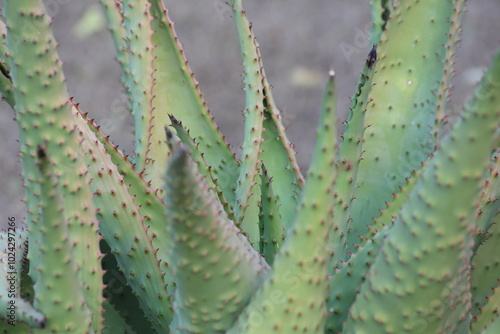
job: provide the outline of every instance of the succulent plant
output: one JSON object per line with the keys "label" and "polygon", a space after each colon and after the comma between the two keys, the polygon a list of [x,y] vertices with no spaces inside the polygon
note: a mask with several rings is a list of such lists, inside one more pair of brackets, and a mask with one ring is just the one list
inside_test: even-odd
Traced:
{"label": "succulent plant", "polygon": [[240,158],[236,158],[215,124],[187,62],[162,0],[101,0],[115,45],[135,127],[135,155],[126,157],[68,95],[51,25],[41,0],[4,0],[0,64],[0,93],[13,108],[20,132],[20,153],[26,197],[26,228],[5,230],[0,237],[3,252],[0,285],[0,302],[5,320],[0,323],[3,333],[496,333],[500,332],[500,230],[496,221],[499,205],[500,52],[496,56],[462,114],[448,131],[445,113],[465,0],[426,0],[372,1],[372,47],[364,64],[341,139],[338,143],[334,71],[329,72],[312,160],[306,175],[302,175],[275,104],[252,29],[240,0],[229,1],[241,48],[246,99],[244,141]]}

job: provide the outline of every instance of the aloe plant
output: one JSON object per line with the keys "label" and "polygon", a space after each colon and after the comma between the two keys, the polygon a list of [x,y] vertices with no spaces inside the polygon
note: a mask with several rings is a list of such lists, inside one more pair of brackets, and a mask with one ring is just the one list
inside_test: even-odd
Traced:
{"label": "aloe plant", "polygon": [[337,143],[337,118],[334,70],[328,75],[312,161],[306,174],[302,176],[267,80],[258,46],[240,0],[229,1],[241,48],[246,100],[244,138],[241,156],[235,157],[214,122],[186,60],[162,0],[101,0],[122,70],[121,77],[135,125],[135,153],[130,158],[121,152],[68,94],[49,19],[40,0],[4,0],[3,5],[0,92],[14,110],[20,133],[20,150],[27,205],[26,229],[11,228],[0,235],[2,253],[0,302],[5,320],[0,325],[4,333],[419,333],[498,333],[500,326],[499,224],[495,224],[499,206],[500,51],[492,61],[477,89],[450,131],[445,130],[444,114],[464,6],[464,0],[372,1],[372,48],[367,55],[341,139]]}

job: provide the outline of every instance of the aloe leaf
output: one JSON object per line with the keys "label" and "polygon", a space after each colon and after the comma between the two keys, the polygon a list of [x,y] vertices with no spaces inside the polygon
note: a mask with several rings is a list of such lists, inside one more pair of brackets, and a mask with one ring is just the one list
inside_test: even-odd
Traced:
{"label": "aloe leaf", "polygon": [[[207,164],[203,156],[198,149],[198,144],[190,137],[189,132],[185,129],[180,121],[171,116],[172,127],[176,130],[176,134],[177,140],[179,140],[183,143],[185,147],[189,148],[190,155],[196,163],[198,170],[203,177],[205,177],[205,181],[208,187],[217,193],[218,197],[230,219],[234,219],[234,214],[231,206],[226,199],[221,189],[218,185],[218,181],[211,168]],[[168,140],[168,132],[167,134],[167,142]]]}
{"label": "aloe leaf", "polygon": [[167,232],[171,239],[170,245],[170,261],[176,284],[174,308],[174,319],[169,330],[174,333],[219,333],[228,329],[248,302],[253,293],[261,284],[268,270],[268,266],[258,253],[253,249],[248,241],[228,218],[217,198],[216,194],[209,190],[189,155],[187,149],[181,145],[174,153],[169,162],[169,166],[165,180],[165,201],[167,205]]}
{"label": "aloe leaf", "polygon": [[[258,182],[251,177],[258,172],[258,158],[266,164],[269,176],[273,179],[278,208],[284,227],[288,227],[293,221],[304,181],[296,160],[296,154],[286,136],[280,113],[275,104],[269,84],[266,77],[257,43],[250,24],[247,19],[240,0],[236,0],[229,3],[233,11],[233,18],[238,32],[243,59],[246,97],[245,116],[246,116],[245,135],[242,157],[242,165],[237,192],[237,205],[235,209],[237,221],[239,216],[243,217],[242,228],[249,233],[251,240],[255,243],[257,239],[254,225],[258,193],[258,187],[251,188]],[[245,211],[245,197],[249,200],[248,205],[252,207],[249,213]]]}
{"label": "aloe leaf", "polygon": [[[198,147],[206,162],[217,179],[217,183],[232,209],[234,204],[234,186],[239,173],[239,166],[224,139],[215,125],[199,90],[198,86],[184,56],[183,48],[179,43],[171,22],[162,2],[151,0],[149,4],[149,13],[144,14],[149,17],[148,35],[152,31],[150,42],[154,59],[152,65],[154,69],[153,78],[154,82],[152,94],[154,98],[153,102],[163,113],[152,119],[157,124],[154,128],[155,133],[161,130],[157,137],[163,146],[161,138],[165,137],[164,130],[165,126],[158,126],[158,122],[168,120],[169,113],[184,124],[195,142],[199,143]],[[116,13],[107,15],[111,17],[110,25],[116,24],[117,18],[121,16],[121,6],[108,6],[108,10],[114,9]],[[153,154],[167,156],[168,149],[163,152],[159,149]],[[125,74],[129,72],[129,68],[124,65],[121,70]],[[122,47],[120,43],[115,43],[120,54]],[[162,168],[155,168],[155,176],[159,173]],[[152,160],[158,161],[152,156]]]}
{"label": "aloe leaf", "polygon": [[161,188],[164,173],[165,173],[168,154],[164,129],[169,123],[167,112],[168,105],[164,102],[163,93],[159,89],[156,76],[159,69],[154,63],[159,61],[153,51],[157,48],[153,39],[154,29],[152,25],[153,17],[150,11],[151,4],[147,0],[139,1],[124,0],[122,8],[126,35],[125,39],[129,57],[128,64],[130,73],[129,82],[129,91],[132,104],[132,114],[134,118],[136,152],[134,161],[137,171],[143,173],[145,179],[150,180],[153,188],[157,189]]}
{"label": "aloe leaf", "polygon": [[[273,192],[275,193],[282,224],[286,228],[292,223],[296,213],[296,208],[300,200],[300,195],[304,185],[304,179],[301,173],[296,160],[296,154],[285,133],[285,129],[281,121],[282,116],[276,106],[272,95],[271,88],[267,80],[263,66],[261,65],[261,75],[264,88],[264,113],[263,128],[260,159],[266,166],[268,175],[273,181]],[[259,51],[257,47],[256,51],[259,56],[259,62],[261,60]]]}
{"label": "aloe leaf", "polygon": [[380,40],[383,34],[386,29],[389,18],[393,10],[394,1],[386,0],[371,0],[370,2],[372,25],[372,29],[370,39],[371,45],[376,45]]}
{"label": "aloe leaf", "polygon": [[363,135],[365,128],[364,120],[367,106],[369,103],[368,97],[372,84],[372,80],[375,73],[375,64],[377,60],[377,53],[376,46],[374,45],[367,58],[352,99],[349,117],[345,123],[345,127],[335,164],[336,171],[338,175],[333,199],[335,204],[334,207],[335,214],[334,219],[334,230],[329,241],[331,250],[333,251],[333,257],[331,261],[329,273],[331,275],[334,269],[340,261],[345,259],[346,245],[346,239],[349,225],[351,206],[356,186],[358,168],[361,160]]}
{"label": "aloe leaf", "polygon": [[483,334],[495,334],[499,332],[500,330],[500,318],[496,318],[496,320],[486,329],[481,333]]}
{"label": "aloe leaf", "polygon": [[499,284],[500,274],[500,253],[499,249],[500,241],[500,224],[494,222],[484,237],[485,239],[479,247],[472,260],[471,280],[472,306],[471,312],[474,317],[481,313],[480,311],[486,304],[493,293],[493,289]]}
{"label": "aloe leaf", "polygon": [[453,14],[450,20],[451,27],[445,47],[446,51],[444,59],[444,65],[443,76],[438,90],[434,130],[434,142],[436,146],[441,138],[446,132],[446,126],[448,125],[447,116],[445,113],[447,102],[449,102],[450,91],[452,87],[451,84],[451,80],[454,74],[455,55],[457,47],[458,47],[462,31],[461,27],[462,17],[465,10],[465,0],[455,0]]}
{"label": "aloe leaf", "polygon": [[259,156],[261,149],[264,115],[264,86],[262,82],[260,56],[257,51],[257,47],[253,32],[243,9],[241,0],[233,0],[228,3],[233,11],[233,18],[239,39],[244,70],[244,89],[246,98],[244,114],[245,118],[244,140],[242,148],[240,173],[237,182],[235,207],[234,211],[237,223],[248,236],[251,243],[257,248],[259,240],[258,213],[259,188],[254,186],[258,183],[259,167]]}
{"label": "aloe leaf", "polygon": [[[108,244],[103,239],[101,242],[101,251],[105,254],[102,260],[102,265],[105,272],[103,279],[106,288],[104,292],[106,300],[104,307],[106,311],[104,325],[106,328],[105,332],[114,333],[109,325],[123,327],[122,322],[125,322],[125,326],[131,328],[134,333],[142,333],[151,331],[151,325],[140,306],[137,296],[127,283],[127,279],[119,268],[117,261]],[[117,319],[119,316],[122,320]],[[108,315],[108,309],[110,312]]]}
{"label": "aloe leaf", "polygon": [[[132,198],[143,220],[143,225],[147,227],[147,232],[152,241],[153,248],[156,250],[156,258],[161,261],[161,269],[165,276],[164,278],[167,285],[169,295],[173,295],[173,284],[170,277],[167,260],[167,252],[168,236],[164,233],[165,209],[164,204],[157,195],[157,194],[141,176],[128,161],[127,157],[122,154],[117,147],[110,142],[108,137],[104,136],[92,120],[88,119],[87,115],[80,110],[77,104],[73,104],[75,116],[80,128],[86,130],[79,133],[84,141],[87,148],[98,147],[102,144],[107,154],[101,154],[101,160],[104,165],[111,166],[115,165],[119,173],[123,178],[123,183],[126,185],[128,193]],[[82,159],[89,158],[82,154]],[[97,139],[100,144],[95,141]]]}
{"label": "aloe leaf", "polygon": [[129,58],[126,46],[126,31],[123,23],[122,0],[100,0],[108,25],[108,29],[110,32],[117,54],[117,60],[122,70],[121,73],[121,78],[123,85],[126,90],[128,95],[130,96],[130,73]]}
{"label": "aloe leaf", "polygon": [[492,288],[498,284],[498,280],[500,276],[500,259],[498,249],[500,234],[500,226],[494,221],[500,209],[499,193],[500,189],[499,178],[500,158],[498,155],[499,149],[497,149],[493,158],[488,177],[484,183],[482,196],[479,208],[475,218],[477,227],[475,233],[475,244],[473,250],[471,277],[472,307],[471,312],[473,316],[477,316],[489,297],[493,292]]}
{"label": "aloe leaf", "polygon": [[423,331],[429,332],[452,331],[465,323],[470,305],[469,279],[470,271],[470,258],[472,254],[475,205],[480,196],[482,179],[489,161],[490,154],[497,140],[499,115],[496,102],[500,93],[500,51],[476,92],[473,100],[466,108],[462,117],[443,142],[417,181],[372,266],[356,300],[349,313],[349,317],[344,327],[345,333]]}
{"label": "aloe leaf", "polygon": [[213,176],[210,169],[204,160],[203,156],[197,148],[198,144],[191,137],[188,130],[184,127],[181,121],[177,120],[174,116],[170,115],[170,119],[172,124],[171,126],[175,131],[175,135],[171,130],[166,127],[167,135],[167,142],[171,151],[175,150],[182,143],[185,147],[189,149],[190,155],[196,164],[199,172],[205,179],[206,184],[214,191],[223,196],[217,186],[216,181],[217,181]]}
{"label": "aloe leaf", "polygon": [[365,237],[360,238],[359,246],[362,247],[364,246],[365,242],[376,236],[385,227],[393,224],[395,220],[398,216],[409,195],[413,189],[416,183],[419,179],[421,174],[425,169],[427,165],[423,163],[422,169],[415,173],[411,178],[406,180],[406,185],[403,187],[401,187],[398,193],[393,195],[393,198],[391,202],[387,203],[387,207],[381,210],[381,216],[374,220],[373,224],[369,226],[369,230]]}
{"label": "aloe leaf", "polygon": [[349,309],[351,308],[358,294],[362,284],[367,279],[367,273],[375,258],[391,226],[389,225],[379,232],[376,237],[367,241],[364,246],[351,256],[348,262],[344,263],[340,266],[329,280],[329,289],[326,300],[327,312],[327,317],[325,325],[325,333],[340,333],[347,318]]}
{"label": "aloe leaf", "polygon": [[386,29],[387,23],[391,14],[393,10],[393,5],[391,0],[371,0],[370,3],[372,22],[372,29],[370,39],[371,45],[377,45]]}
{"label": "aloe leaf", "polygon": [[485,236],[488,232],[493,223],[495,218],[500,210],[500,180],[499,176],[500,170],[500,149],[497,148],[492,158],[492,165],[490,168],[487,178],[484,183],[480,209],[478,209],[476,220],[477,226],[475,252],[480,246]]}
{"label": "aloe leaf", "polygon": [[27,244],[28,234],[26,229],[16,229],[10,228],[5,231],[0,231],[0,278],[0,308],[5,311],[0,314],[7,326],[12,328],[19,325],[17,322],[24,322],[34,327],[42,327],[46,322],[45,316],[33,307],[30,301],[23,299],[21,293],[21,276],[23,260],[27,250]]}
{"label": "aloe leaf", "polygon": [[483,333],[484,334],[494,334],[499,332],[500,330],[500,318],[497,318],[494,322],[494,323],[489,326]]}
{"label": "aloe leaf", "polygon": [[105,316],[106,318],[104,323],[105,327],[103,331],[104,334],[112,334],[116,333],[131,334],[135,333],[120,316],[118,313],[107,300],[104,304],[105,312],[106,310]]}
{"label": "aloe leaf", "polygon": [[28,324],[19,322],[14,326],[11,325],[4,321],[0,319],[0,333],[5,334],[25,334],[30,332],[30,328]]}
{"label": "aloe leaf", "polygon": [[[16,269],[21,268],[16,272],[19,274],[20,286],[17,282],[17,293],[15,300],[15,304],[17,308],[15,316],[16,320],[14,323],[5,321],[7,320],[12,320],[9,316],[9,305],[1,305],[2,308],[8,311],[5,313],[6,320],[0,318],[0,333],[9,334],[24,334],[29,332],[31,327],[39,327],[45,323],[45,317],[38,311],[34,309],[32,305],[33,301],[33,286],[32,281],[28,274],[29,268],[29,261],[27,261],[26,256],[28,252],[26,242],[23,242],[17,245],[20,253],[16,253]],[[20,240],[27,240],[28,234],[28,230],[24,229],[18,229],[17,236]],[[2,277],[10,278],[2,273],[1,273]],[[6,255],[3,259],[9,259]],[[0,300],[0,304],[4,302]]]}
{"label": "aloe leaf", "polygon": [[0,92],[1,98],[7,102],[10,106],[14,106],[15,102],[12,90],[12,83],[10,79],[10,77],[6,77],[3,73],[8,73],[7,68],[4,64],[0,58],[0,69],[2,73],[0,75]]}
{"label": "aloe leaf", "polygon": [[472,327],[471,334],[481,333],[485,333],[481,330],[490,330],[494,326],[499,327],[495,323],[499,321],[500,317],[499,310],[498,310],[500,303],[500,287],[498,284],[493,290],[493,292],[487,301],[486,305],[482,308],[480,313]]}
{"label": "aloe leaf", "polygon": [[[307,175],[307,180],[295,221],[287,231],[285,241],[273,264],[273,269],[263,285],[254,295],[250,303],[227,334],[261,333],[305,331],[312,333],[323,333],[326,309],[323,301],[327,291],[327,270],[326,265],[330,255],[326,244],[332,224],[332,204],[330,199],[336,175],[333,167],[336,154],[336,116],[335,103],[325,103],[319,120],[317,140],[313,155],[313,159]],[[335,89],[325,91],[325,95],[331,94]],[[330,79],[332,87],[334,78],[331,72]]]}
{"label": "aloe leaf", "polygon": [[[116,165],[111,162],[107,150],[90,129],[75,108],[75,117],[78,122],[80,135],[83,139],[81,145],[90,172],[96,176],[90,184],[94,192],[94,201],[98,211],[98,216],[101,220],[100,231],[114,254],[129,284],[137,295],[142,309],[157,331],[161,333],[167,329],[172,317],[170,306],[170,300],[166,288],[168,284],[172,284],[170,275],[161,270],[161,262],[156,256],[156,250],[151,242],[154,237],[148,235],[146,225],[150,221],[145,221],[126,184]],[[165,252],[167,245],[163,244],[162,248]]]}
{"label": "aloe leaf", "polygon": [[[267,172],[273,183],[273,191],[275,195],[282,224],[286,229],[293,221],[299,201],[304,182],[303,178],[297,165],[293,148],[284,134],[284,129],[281,123],[281,116],[277,114],[278,110],[270,99],[266,97],[266,105],[265,118],[263,122],[264,130],[262,134],[263,140],[261,144],[260,160],[267,166]],[[266,90],[267,97],[271,92]]]}
{"label": "aloe leaf", "polygon": [[12,107],[14,106],[15,102],[12,87],[12,82],[10,76],[8,67],[4,56],[8,51],[5,38],[6,38],[6,27],[4,22],[0,20],[0,93],[2,98]]}
{"label": "aloe leaf", "polygon": [[[77,158],[79,147],[75,131],[75,125],[66,89],[62,65],[57,53],[56,44],[51,31],[50,18],[46,15],[42,2],[38,0],[21,0],[19,1],[4,1],[3,7],[7,28],[6,42],[8,49],[8,66],[13,85],[16,118],[20,131],[20,148],[26,192],[27,214],[26,223],[30,231],[30,245],[28,256],[32,266],[37,267],[39,263],[41,254],[35,250],[41,249],[42,227],[39,221],[42,202],[39,197],[41,184],[43,177],[36,165],[36,148],[40,145],[44,146],[57,174],[61,185],[64,215],[68,220],[69,239],[72,245],[73,260],[78,269],[78,281],[82,283],[86,301],[93,314],[93,329],[98,330],[102,325],[102,288],[98,230],[86,167],[83,162]],[[40,275],[36,270],[29,270],[35,285]]]}
{"label": "aloe leaf", "polygon": [[476,320],[471,329],[471,333],[474,334],[482,333],[483,334],[493,334],[497,333],[500,329],[500,317],[499,313],[500,297],[500,286],[497,286],[494,290],[486,305],[481,309],[481,313]]}
{"label": "aloe leaf", "polygon": [[434,138],[431,131],[435,122],[439,91],[445,74],[447,50],[450,32],[458,22],[450,23],[454,16],[455,2],[451,0],[437,2],[433,0],[400,0],[394,6],[385,31],[378,46],[379,60],[377,64],[377,74],[368,98],[374,101],[368,106],[365,123],[368,127],[363,136],[363,159],[359,166],[355,196],[351,212],[352,220],[348,237],[348,247],[357,242],[359,236],[365,235],[367,225],[371,224],[372,219],[379,217],[379,212],[404,183],[414,170],[418,170],[422,162],[426,161],[434,150]]}
{"label": "aloe leaf", "polygon": [[[125,48],[128,59],[125,64],[128,65],[129,79],[128,84],[136,133],[136,159],[134,159],[138,171],[140,171],[145,162],[149,131],[154,106],[152,104],[153,97],[152,92],[154,83],[153,74],[153,57],[152,50],[154,47],[151,40],[153,32],[150,26],[151,18],[149,14],[149,9],[150,5],[146,0],[137,1],[123,0],[115,3],[115,10],[108,7],[106,11],[115,13],[112,17],[113,21],[108,24],[115,26],[118,19],[117,17],[122,17],[123,21],[122,24],[124,28],[123,44],[122,48]],[[119,36],[123,34],[123,31],[117,31],[115,35]],[[121,9],[121,13],[116,12]],[[115,43],[119,43],[118,39]]]}
{"label": "aloe leaf", "polygon": [[184,55],[183,49],[179,42],[174,30],[174,26],[170,19],[162,1],[156,0],[150,0],[151,28],[154,32],[152,42],[155,47],[153,53],[155,60],[153,64],[155,69],[154,76],[155,83],[154,92],[156,104],[162,107],[162,112],[166,112],[164,116],[168,120],[167,112],[183,123],[196,143],[207,164],[217,176],[217,183],[228,202],[234,205],[234,188],[239,172],[238,164],[229,147],[215,124],[213,119],[201,94],[198,85]]}
{"label": "aloe leaf", "polygon": [[500,279],[500,259],[499,255],[500,235],[500,224],[494,224],[488,238],[483,245],[479,248],[478,253],[473,260],[472,276],[471,281],[472,303],[472,315],[476,318],[472,325],[472,333],[479,333],[486,328],[500,316],[499,312],[500,302],[500,289],[499,285]]}
{"label": "aloe leaf", "polygon": [[327,333],[337,333],[342,331],[343,325],[347,318],[348,312],[355,300],[363,283],[367,277],[367,273],[392,227],[394,222],[413,187],[418,179],[418,175],[414,175],[407,183],[407,184],[394,198],[371,227],[367,236],[361,239],[354,254],[351,254],[348,261],[341,264],[337,270],[331,275],[328,294],[326,300],[328,314],[325,329]]}
{"label": "aloe leaf", "polygon": [[42,212],[39,248],[34,250],[40,253],[39,260],[33,264],[33,269],[39,272],[38,278],[34,285],[35,296],[34,307],[39,309],[48,320],[42,324],[41,329],[34,329],[32,333],[56,333],[60,332],[83,333],[95,333],[97,328],[92,329],[92,314],[87,305],[77,273],[79,269],[73,259],[73,246],[68,236],[68,224],[64,216],[62,193],[61,189],[65,188],[57,174],[50,157],[44,148],[38,146],[37,158],[40,170],[43,177],[41,182]]}
{"label": "aloe leaf", "polygon": [[284,228],[281,223],[282,222],[278,206],[279,205],[273,190],[273,186],[274,184],[268,174],[266,167],[262,165],[261,197],[259,220],[260,234],[260,252],[265,258],[268,264],[272,265],[276,254],[282,245],[284,237],[283,232]]}

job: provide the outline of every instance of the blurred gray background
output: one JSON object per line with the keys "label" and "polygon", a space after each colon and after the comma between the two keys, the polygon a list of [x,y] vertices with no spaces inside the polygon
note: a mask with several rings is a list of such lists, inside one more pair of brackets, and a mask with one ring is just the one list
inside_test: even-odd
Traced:
{"label": "blurred gray background", "polygon": [[[269,81],[274,87],[273,93],[278,106],[283,112],[289,138],[297,147],[299,163],[303,169],[307,168],[314,139],[324,85],[329,68],[335,69],[340,120],[344,120],[348,111],[349,102],[365,57],[369,51],[368,36],[370,19],[369,0],[350,1],[332,0],[245,0],[244,4],[258,40]],[[104,23],[97,0],[44,0],[53,19],[53,29],[59,44],[60,55],[65,64],[65,71],[70,95],[103,126],[103,131],[127,153],[131,153],[133,137],[131,119],[123,110],[125,98],[122,92],[113,44]],[[242,141],[244,96],[242,86],[239,46],[230,13],[222,0],[165,0],[177,33],[206,100],[221,130],[232,146],[234,152],[238,152]],[[458,112],[500,44],[500,0],[476,0],[467,2],[461,46],[458,51],[452,101],[447,108],[449,112]],[[3,101],[0,105],[1,176],[0,205],[2,216],[0,227],[5,227],[8,216],[15,216],[18,223],[24,220],[23,189],[18,156],[17,125],[13,120],[13,111]]]}

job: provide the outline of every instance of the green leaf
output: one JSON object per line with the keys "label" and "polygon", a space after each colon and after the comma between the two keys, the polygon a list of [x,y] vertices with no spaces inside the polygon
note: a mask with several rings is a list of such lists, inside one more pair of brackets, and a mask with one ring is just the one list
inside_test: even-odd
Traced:
{"label": "green leaf", "polygon": [[393,9],[392,1],[388,0],[371,0],[370,2],[372,22],[372,32],[370,38],[371,45],[378,44],[385,30],[390,16]]}
{"label": "green leaf", "polygon": [[244,114],[245,118],[244,137],[242,149],[240,173],[237,181],[235,209],[234,210],[237,224],[239,224],[244,232],[248,234],[250,241],[256,249],[259,243],[258,208],[258,203],[260,196],[259,188],[255,187],[259,179],[259,156],[261,149],[264,115],[264,86],[262,81],[260,56],[251,26],[247,19],[240,0],[234,0],[229,3],[233,11],[233,18],[239,39],[244,70],[244,89],[246,98]]}
{"label": "green leaf", "polygon": [[[36,164],[37,146],[44,146],[53,166],[54,172],[58,176],[65,217],[68,221],[68,238],[72,248],[72,260],[79,269],[77,273],[79,282],[83,285],[83,293],[93,316],[92,320],[94,331],[102,327],[102,271],[100,267],[99,236],[86,167],[83,161],[77,158],[80,149],[75,131],[75,125],[66,88],[62,65],[57,53],[57,45],[51,30],[51,21],[45,12],[42,1],[36,0],[3,1],[3,13],[6,19],[8,56],[7,63],[12,80],[15,103],[14,107],[19,128],[21,159],[26,195],[27,211],[26,224],[30,231],[30,245],[28,255],[31,266],[35,267],[39,265],[41,254],[38,250],[42,247],[43,229],[39,220],[43,203],[39,196],[44,179]],[[30,269],[30,275],[36,285],[40,275],[36,270]]]}
{"label": "green leaf", "polygon": [[391,229],[395,220],[413,187],[418,179],[418,175],[414,175],[408,182],[406,186],[396,195],[381,215],[370,228],[369,232],[366,237],[362,238],[359,243],[359,248],[355,249],[355,253],[350,256],[348,262],[342,263],[340,267],[331,275],[328,294],[326,299],[328,314],[326,322],[326,329],[327,333],[340,333],[347,318],[348,313],[358,294],[363,283],[367,277],[367,273]]}
{"label": "green leaf", "polygon": [[116,326],[123,327],[131,327],[133,333],[147,333],[153,330],[151,324],[145,315],[145,313],[141,308],[137,296],[133,291],[130,285],[127,284],[127,279],[119,267],[115,257],[106,241],[103,239],[101,242],[101,249],[104,255],[102,260],[102,264],[105,274],[103,278],[103,282],[106,286],[104,293],[106,300],[104,307],[106,311],[104,325],[109,334],[115,333],[112,328]]}
{"label": "green leaf", "polygon": [[4,22],[0,20],[0,83],[0,93],[2,98],[12,107],[14,107],[15,102],[12,87],[12,82],[9,74],[9,70],[6,63],[5,55],[8,51],[5,38],[6,36],[6,27]]}
{"label": "green leaf", "polygon": [[156,33],[152,24],[154,16],[150,12],[151,4],[147,1],[138,1],[124,0],[122,8],[126,33],[125,38],[129,58],[128,62],[129,82],[129,92],[132,103],[132,114],[134,118],[135,138],[135,166],[137,171],[143,173],[146,179],[151,181],[153,188],[158,189],[162,187],[162,177],[165,172],[168,154],[164,128],[168,125],[169,121],[167,113],[168,107],[161,98],[156,75],[158,68],[153,62],[159,62],[154,53],[156,46],[152,36]]}
{"label": "green leaf", "polygon": [[335,192],[333,197],[335,214],[334,219],[334,230],[329,241],[330,247],[333,252],[333,256],[329,270],[329,274],[333,274],[333,270],[340,262],[346,258],[346,241],[350,219],[351,208],[355,193],[359,165],[361,160],[362,150],[363,134],[365,130],[365,119],[366,109],[369,102],[368,95],[372,86],[372,80],[375,73],[375,67],[377,59],[377,50],[375,45],[374,45],[367,58],[357,85],[356,90],[351,100],[352,101],[349,116],[345,123],[345,127],[335,164],[336,171],[338,174],[336,183]]}
{"label": "green leaf", "polygon": [[472,254],[475,207],[480,198],[483,176],[488,165],[491,152],[497,140],[499,115],[497,102],[500,95],[500,51],[476,92],[473,100],[466,108],[462,117],[443,142],[417,181],[372,266],[354,304],[349,313],[349,317],[344,327],[344,332],[348,333],[424,331],[428,332],[453,331],[464,324],[470,307],[469,277],[470,273],[470,258]]}
{"label": "green leaf", "polygon": [[23,299],[21,291],[22,270],[22,266],[27,250],[28,231],[25,229],[15,228],[9,228],[5,231],[0,231],[0,278],[0,308],[5,311],[0,315],[6,323],[5,327],[23,326],[15,322],[25,322],[31,326],[40,328],[44,325],[46,320],[43,314],[34,308],[29,300]]}
{"label": "green leaf", "polygon": [[103,331],[104,334],[112,334],[116,333],[131,334],[135,333],[126,323],[123,319],[108,301],[104,302],[104,307],[106,311],[105,316],[106,318],[104,323],[105,327]]}
{"label": "green leaf", "polygon": [[[494,323],[499,321],[500,317],[499,309],[500,305],[500,283],[499,274],[500,272],[498,264],[498,257],[496,257],[496,262],[494,266],[487,268],[491,277],[493,273],[496,273],[496,283],[493,287],[489,284],[485,284],[489,289],[490,291],[487,296],[481,304],[478,314],[475,318],[475,320],[472,324],[471,329],[471,334],[484,333],[483,331],[495,325]],[[498,254],[499,237],[500,233],[497,233],[495,238],[491,240],[490,244],[495,245],[488,250],[496,252],[491,254]],[[475,298],[474,291],[472,290]],[[479,272],[475,273],[479,275]]]}
{"label": "green leaf", "polygon": [[[79,108],[77,104],[74,104],[74,110],[79,126],[82,130],[80,133],[87,149],[98,147],[105,150],[106,154],[101,154],[100,158],[103,164],[107,166],[112,166],[113,170],[115,165],[125,184],[129,195],[133,200],[143,220],[142,224],[147,227],[147,233],[151,240],[153,247],[156,251],[156,258],[161,261],[161,268],[167,287],[169,295],[173,295],[173,290],[174,286],[169,273],[167,259],[167,252],[168,236],[164,233],[165,209],[164,204],[157,194],[143,178],[134,170],[134,166],[130,164],[126,156],[121,153],[118,148],[111,143],[108,138],[103,135],[93,121],[89,119]],[[88,159],[90,156],[82,154],[82,159]],[[100,144],[95,141],[97,139]]]}
{"label": "green leaf", "polygon": [[275,255],[279,250],[282,245],[284,237],[283,232],[282,219],[279,212],[278,202],[275,195],[274,195],[272,178],[270,178],[264,165],[262,165],[261,197],[259,220],[260,234],[260,252],[265,258],[269,265],[273,264]]}
{"label": "green leaf", "polygon": [[228,329],[248,302],[256,289],[260,286],[268,271],[268,265],[229,219],[217,199],[217,195],[208,188],[189,155],[187,149],[182,146],[175,151],[170,161],[166,176],[165,201],[167,205],[167,232],[171,239],[170,245],[170,262],[177,286],[174,305],[174,319],[169,329],[174,333],[220,333]]}
{"label": "green leaf", "polygon": [[357,242],[359,237],[366,234],[366,226],[379,216],[379,212],[405,182],[414,170],[418,170],[422,162],[426,161],[435,148],[434,136],[431,132],[435,122],[437,105],[441,102],[438,97],[441,84],[447,77],[444,69],[449,69],[446,64],[447,50],[446,46],[451,39],[450,33],[458,22],[450,22],[454,18],[455,4],[452,0],[439,1],[429,0],[401,0],[393,9],[385,31],[378,46],[377,74],[368,98],[374,101],[368,106],[365,121],[367,127],[363,139],[363,156],[359,166],[355,196],[351,211],[350,233],[347,238],[349,250]]}
{"label": "green leaf", "polygon": [[[177,137],[173,133],[169,134],[173,137],[168,139],[168,132],[170,131],[167,127],[167,141],[180,140],[184,146],[188,148],[191,156],[198,167],[198,170],[203,177],[208,187],[217,193],[219,199],[228,215],[232,219],[234,219],[234,214],[231,206],[226,199],[222,191],[218,185],[218,181],[211,168],[207,164],[202,154],[198,149],[199,144],[195,143],[193,139],[190,137],[189,132],[185,129],[180,121],[171,116],[172,127],[176,130]],[[178,145],[175,145],[176,148]]]}
{"label": "green leaf", "polygon": [[83,291],[83,286],[78,277],[77,273],[80,269],[74,259],[73,252],[74,248],[68,236],[69,231],[68,224],[64,215],[62,195],[64,186],[56,173],[51,160],[45,148],[38,146],[37,158],[40,170],[43,177],[41,184],[42,212],[40,235],[40,243],[34,251],[40,254],[37,262],[32,263],[33,269],[39,272],[34,288],[35,296],[34,307],[40,310],[46,318],[46,322],[42,322],[41,329],[35,329],[33,333],[56,333],[60,332],[83,333],[93,333],[96,329],[92,329],[92,314],[86,302]]}
{"label": "green leaf", "polygon": [[[83,139],[81,145],[90,172],[95,176],[90,185],[94,192],[94,200],[100,220],[100,232],[104,237],[116,258],[121,269],[124,273],[128,283],[137,295],[140,305],[156,330],[160,333],[166,331],[172,318],[170,307],[170,298],[167,293],[167,285],[172,284],[171,275],[162,268],[162,258],[156,256],[157,249],[153,245],[153,240],[157,235],[148,235],[146,224],[150,222],[141,215],[140,208],[134,200],[125,181],[125,177],[120,174],[118,166],[112,163],[107,149],[98,139],[75,108],[75,117],[78,122],[80,133]],[[162,253],[166,253],[167,244],[162,244]],[[167,239],[162,230],[158,238]],[[155,221],[157,227],[162,221]],[[143,192],[151,191],[144,187]],[[160,218],[165,219],[162,214]],[[154,204],[150,203],[149,208]]]}
{"label": "green leaf", "polygon": [[[326,245],[328,234],[332,226],[332,206],[331,197],[336,174],[333,167],[336,154],[336,116],[335,103],[324,103],[319,122],[317,140],[313,155],[313,159],[307,175],[307,181],[294,223],[288,228],[283,246],[275,258],[272,270],[262,287],[255,293],[250,303],[227,334],[266,333],[292,333],[298,330],[310,333],[323,333],[326,310],[324,300],[327,290],[327,270],[326,265],[329,258],[329,251]],[[333,73],[331,73],[329,88],[325,93],[327,95],[334,94],[333,83]],[[324,101],[335,101],[333,96]]]}
{"label": "green leaf", "polygon": [[[170,19],[162,1],[156,0],[150,0],[151,29],[155,32],[152,36],[154,61],[153,65],[155,69],[154,76],[155,84],[153,93],[155,97],[155,103],[161,107],[161,117],[167,120],[170,113],[185,126],[196,143],[207,164],[217,178],[217,183],[228,202],[233,205],[235,196],[234,189],[239,172],[239,166],[223,137],[215,124],[206,104],[203,99],[197,83],[184,55],[183,49],[179,42]],[[163,132],[158,138],[164,138],[164,127],[156,129]]]}

